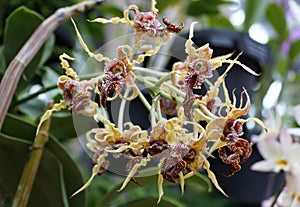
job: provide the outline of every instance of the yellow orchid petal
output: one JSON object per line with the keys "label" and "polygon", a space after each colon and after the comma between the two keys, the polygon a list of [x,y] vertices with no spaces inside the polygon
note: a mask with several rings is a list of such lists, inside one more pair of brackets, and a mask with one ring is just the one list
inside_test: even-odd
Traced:
{"label": "yellow orchid petal", "polygon": [[127,185],[128,183],[131,179],[136,173],[139,167],[140,168],[142,166],[146,166],[147,162],[151,159],[149,158],[143,158],[141,162],[134,165],[133,167],[124,181],[121,187],[118,191],[119,192],[124,189]]}
{"label": "yellow orchid petal", "polygon": [[109,154],[105,153],[101,155],[100,155],[98,159],[98,163],[95,165],[94,166],[92,170],[92,174],[88,181],[79,189],[74,193],[70,196],[72,197],[76,195],[86,189],[92,182],[95,176],[97,175],[102,164],[105,160],[105,157]]}
{"label": "yellow orchid petal", "polygon": [[181,193],[183,196],[184,192],[185,180],[185,178],[182,171],[179,171],[181,172],[177,175],[179,175],[179,179],[181,188]]}
{"label": "yellow orchid petal", "polygon": [[65,101],[61,100],[60,103],[57,103],[53,105],[52,109],[47,110],[43,115],[41,118],[39,123],[37,127],[36,134],[37,136],[38,132],[39,134],[40,128],[43,122],[47,120],[51,117],[52,113],[56,111],[56,112],[61,110],[67,107],[67,103]]}
{"label": "yellow orchid petal", "polygon": [[246,123],[244,122],[253,121],[260,125],[267,133],[268,130],[264,123],[264,122],[259,119],[254,117],[249,117],[251,118],[247,118],[246,120],[239,119],[239,120],[242,124]]}
{"label": "yellow orchid petal", "polygon": [[73,19],[71,18],[72,23],[74,27],[77,37],[81,45],[85,52],[87,52],[90,57],[93,57],[94,55],[95,54],[91,52],[86,44],[83,39]]}
{"label": "yellow orchid petal", "polygon": [[158,204],[159,204],[162,197],[164,193],[163,190],[163,177],[159,172],[158,179],[158,191],[159,197],[157,203]]}
{"label": "yellow orchid petal", "polygon": [[163,177],[161,173],[161,168],[163,163],[165,159],[164,157],[163,159],[161,159],[158,165],[158,189],[159,198],[158,199],[157,203],[158,205],[164,193],[163,190]]}
{"label": "yellow orchid petal", "polygon": [[236,64],[240,66],[245,70],[251,74],[255,76],[259,76],[261,75],[257,73],[247,66],[243,64],[236,60],[230,60],[229,59],[221,61],[224,63],[232,63]]}
{"label": "yellow orchid petal", "polygon": [[61,64],[62,68],[66,70],[66,74],[72,78],[74,80],[79,80],[79,78],[77,74],[70,66],[67,60],[75,60],[75,58],[71,57],[65,53],[63,53],[63,54],[59,56],[60,61],[61,59]]}
{"label": "yellow orchid petal", "polygon": [[157,4],[156,0],[152,0],[151,5],[151,10],[152,12],[157,14],[159,11],[155,6]]}
{"label": "yellow orchid petal", "polygon": [[215,175],[210,169],[210,164],[206,159],[204,162],[204,166],[203,166],[206,171],[207,171],[208,175],[208,176],[211,180],[214,185],[221,193],[227,197],[228,197],[228,196],[219,185]]}
{"label": "yellow orchid petal", "polygon": [[126,19],[118,17],[114,17],[110,19],[101,18],[97,18],[93,20],[87,20],[90,22],[95,22],[103,24],[111,23],[114,24],[118,24],[120,23],[125,24],[129,24],[129,23]]}
{"label": "yellow orchid petal", "polygon": [[209,150],[209,154],[214,153],[212,152],[222,147],[227,145],[227,143],[223,141],[219,140],[215,142],[214,143]]}

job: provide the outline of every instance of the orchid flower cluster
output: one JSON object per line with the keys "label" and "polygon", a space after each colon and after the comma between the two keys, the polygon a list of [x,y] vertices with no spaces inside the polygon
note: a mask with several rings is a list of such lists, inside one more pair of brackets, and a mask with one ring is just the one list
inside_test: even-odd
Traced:
{"label": "orchid flower cluster", "polygon": [[[104,74],[87,80],[80,80],[78,74],[71,68],[69,61],[76,60],[65,53],[60,56],[61,64],[66,74],[59,77],[58,86],[63,92],[63,99],[44,115],[41,122],[50,117],[52,113],[66,107],[74,114],[81,113],[94,118],[96,122],[102,122],[105,127],[92,129],[86,133],[87,147],[93,154],[93,161],[94,165],[90,179],[74,195],[82,191],[88,187],[96,175],[102,175],[109,167],[111,163],[108,157],[125,158],[127,175],[120,190],[124,189],[131,180],[139,185],[137,178],[142,168],[147,168],[147,164],[151,162],[157,163],[158,185],[158,203],[163,195],[163,182],[179,183],[183,192],[186,179],[190,178],[201,168],[205,169],[208,176],[217,189],[226,194],[219,185],[214,173],[210,169],[210,164],[207,158],[211,156],[214,151],[218,151],[219,156],[224,163],[231,166],[231,171],[223,175],[229,177],[241,169],[241,164],[247,161],[252,151],[252,144],[242,137],[244,124],[249,121],[254,121],[265,128],[263,122],[256,118],[241,118],[247,115],[250,108],[250,98],[247,91],[243,89],[239,103],[235,94],[231,100],[225,82],[226,75],[235,63],[253,75],[259,75],[236,59],[228,59],[234,54],[230,54],[212,58],[213,51],[207,44],[199,48],[193,46],[193,34],[195,22],[191,24],[189,36],[185,44],[186,59],[174,64],[171,72],[163,72],[140,67],[146,57],[156,55],[161,47],[169,42],[172,33],[178,34],[184,27],[183,22],[179,27],[171,23],[166,17],[162,18],[163,25],[159,20],[156,0],[152,0],[151,12],[141,12],[136,5],[129,6],[122,18],[116,17],[109,19],[99,18],[90,21],[105,24],[127,24],[135,30],[134,46],[122,45],[116,48],[117,58],[111,59],[100,54],[91,52],[82,37],[74,22],[73,22],[76,33],[81,45],[86,53],[92,58],[104,63]],[[106,109],[108,101],[113,101],[118,97],[124,102],[139,98],[150,112],[151,130],[147,131],[130,122],[125,123],[119,122],[117,128],[102,112]],[[210,81],[213,71],[224,64],[229,64],[225,72],[217,78],[214,82]],[[149,88],[152,99],[151,103],[146,99],[140,89],[139,85]],[[209,87],[205,95],[197,95],[192,91],[202,87],[205,82]],[[100,97],[99,103],[91,99],[95,93]],[[172,114],[173,118],[163,118],[162,113]],[[123,116],[122,108],[118,116]]]}
{"label": "orchid flower cluster", "polygon": [[278,173],[283,171],[285,176],[285,182],[281,191],[275,196],[273,196],[263,202],[263,206],[280,206],[291,206],[293,207],[300,206],[300,153],[300,104],[293,107],[294,117],[298,127],[288,128],[282,121],[277,111],[275,113],[270,111],[270,117],[265,123],[269,130],[268,132],[260,135],[256,135],[252,137],[252,141],[257,144],[258,149],[263,158],[263,160],[257,162],[252,165],[252,170],[263,172],[269,172]]}

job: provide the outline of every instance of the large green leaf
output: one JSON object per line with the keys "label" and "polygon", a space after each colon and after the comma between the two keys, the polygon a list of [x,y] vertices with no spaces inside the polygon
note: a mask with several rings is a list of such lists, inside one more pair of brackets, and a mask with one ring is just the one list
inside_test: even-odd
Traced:
{"label": "large green leaf", "polygon": [[215,0],[211,1],[203,0],[196,0],[192,1],[186,1],[187,5],[187,7],[186,11],[188,15],[196,16],[207,15],[216,15],[220,14],[220,10],[219,7],[223,5],[229,5],[234,3],[233,1],[221,0]]}
{"label": "large green leaf", "polygon": [[295,59],[299,56],[300,52],[300,39],[299,39],[297,40],[291,44],[291,46],[289,52],[289,57],[291,61],[297,60]]}
{"label": "large green leaf", "polygon": [[[34,207],[47,206],[51,207],[60,206],[67,206],[67,196],[64,187],[64,183],[62,173],[62,167],[60,163],[56,158],[55,155],[48,150],[45,150],[39,167],[37,176],[35,181],[33,187],[29,201],[28,206]],[[2,167],[0,173],[0,180],[1,184],[7,192],[8,195],[13,196],[17,188],[20,177],[21,177],[22,171],[28,157],[30,143],[26,141],[5,135],[0,133],[0,165],[4,167]]]}
{"label": "large green leaf", "polygon": [[287,30],[287,25],[285,13],[284,9],[278,4],[274,3],[270,3],[267,8],[266,13],[266,18],[268,21],[272,26],[276,32],[278,36],[279,36],[281,41],[283,41],[287,35],[288,31]]}
{"label": "large green leaf", "polygon": [[[64,140],[72,138],[76,138],[81,135],[89,129],[94,128],[96,123],[91,117],[87,117],[81,114],[77,114],[73,116],[72,115],[63,113],[63,115],[56,114],[52,116],[51,121],[49,132],[54,137],[60,140]],[[2,127],[1,131],[9,135],[19,137],[26,140],[32,141],[35,135],[36,127],[32,124],[17,116],[13,115],[9,113],[6,117]],[[13,126],[14,127],[18,127],[18,130],[14,130]],[[78,128],[76,130],[75,126]],[[74,125],[75,121],[76,125]]]}
{"label": "large green leaf", "polygon": [[160,10],[158,11],[162,11],[166,9],[167,7],[172,6],[178,3],[180,1],[178,0],[169,0],[167,1],[157,1],[157,5],[155,6]]}
{"label": "large green leaf", "polygon": [[87,131],[93,128],[97,127],[95,120],[93,118],[85,116],[81,114],[77,114],[73,115],[68,114],[68,115],[64,114],[63,116],[55,115],[53,115],[51,121],[50,132],[52,135],[60,140],[70,139],[71,138],[75,138],[83,134]]}
{"label": "large green leaf", "polygon": [[[4,54],[5,60],[7,64],[11,62],[25,43],[33,33],[36,29],[43,21],[43,17],[37,13],[25,7],[19,7],[13,12],[9,15],[6,21],[3,44],[4,46]],[[35,75],[37,70],[48,58],[52,51],[54,43],[54,35],[51,35],[47,42],[43,46],[32,60],[25,69],[23,74],[18,84],[17,93],[24,89]]]}
{"label": "large green leaf", "polygon": [[258,21],[263,15],[268,4],[268,0],[246,0],[244,9],[245,13],[244,30],[244,31],[248,31],[251,25]]}
{"label": "large green leaf", "polygon": [[[64,187],[66,191],[68,197],[75,192],[78,188],[84,184],[82,176],[80,171],[78,167],[74,161],[70,156],[67,151],[53,136],[50,136],[48,143],[46,145],[46,150],[53,154],[58,161],[62,166],[62,173],[64,183]],[[3,124],[1,131],[6,136],[10,136],[17,137],[24,142],[28,143],[26,148],[23,153],[20,160],[25,159],[26,161],[28,150],[28,145],[32,142],[35,135],[36,127],[30,123],[29,123],[18,117],[10,114],[8,114]],[[85,200],[85,194],[84,192],[69,200],[68,198],[70,206],[84,206]],[[24,164],[16,168],[21,170]],[[47,185],[43,187],[47,190]],[[22,152],[22,150],[19,151]],[[43,174],[40,175],[43,176]]]}

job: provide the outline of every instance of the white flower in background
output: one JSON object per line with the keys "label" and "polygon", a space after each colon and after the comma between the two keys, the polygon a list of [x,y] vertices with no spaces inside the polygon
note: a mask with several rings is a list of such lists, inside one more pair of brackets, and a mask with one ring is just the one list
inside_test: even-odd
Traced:
{"label": "white flower in background", "polygon": [[254,163],[251,167],[252,170],[264,172],[273,172],[277,173],[282,170],[286,172],[293,172],[293,170],[299,168],[300,160],[300,143],[293,143],[293,140],[290,134],[288,134],[286,127],[283,127],[279,137],[279,141],[275,140],[268,140],[266,139],[257,143],[257,147],[264,160]]}
{"label": "white flower in background", "polygon": [[[267,199],[262,202],[262,207],[268,207],[272,206],[277,207],[299,207],[300,205],[300,181],[299,176],[295,175],[296,174],[287,173],[286,176],[286,184],[283,189],[280,193],[277,199],[275,195],[274,195]],[[276,199],[276,202],[274,202],[274,199]]]}
{"label": "white flower in background", "polygon": [[252,142],[255,143],[265,140],[269,140],[269,141],[277,139],[279,135],[281,126],[281,118],[276,109],[269,111],[269,118],[266,120],[264,120],[264,123],[267,129],[268,129],[267,132],[263,131],[260,135],[253,135],[252,138]]}
{"label": "white flower in background", "polygon": [[284,193],[283,198],[285,206],[298,207],[300,206],[300,181],[299,172],[300,174],[299,168],[300,170],[299,165],[295,173],[293,174],[286,174],[286,178],[287,186],[286,184],[287,189]]}

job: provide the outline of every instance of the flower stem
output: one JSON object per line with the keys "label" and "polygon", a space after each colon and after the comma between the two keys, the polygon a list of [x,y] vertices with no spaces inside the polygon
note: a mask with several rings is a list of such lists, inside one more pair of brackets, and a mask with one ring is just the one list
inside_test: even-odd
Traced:
{"label": "flower stem", "polygon": [[275,197],[270,207],[274,207],[275,206],[278,199],[280,195],[284,189],[285,185],[286,185],[286,181],[284,181],[281,187],[275,196]]}
{"label": "flower stem", "polygon": [[149,111],[151,111],[151,106],[141,91],[139,89],[138,95],[141,101],[147,109]]}
{"label": "flower stem", "polygon": [[133,69],[132,67],[133,71],[139,72],[145,74],[152,75],[160,77],[164,76],[170,73],[168,72],[163,72],[152,70],[147,68],[139,67],[133,67]]}
{"label": "flower stem", "polygon": [[136,77],[136,79],[137,83],[141,84],[148,88],[157,94],[154,95],[160,94],[163,97],[167,99],[172,101],[176,101],[177,103],[181,104],[183,103],[183,99],[179,97],[173,96],[173,95],[166,92],[156,87],[155,88],[155,84],[149,81],[148,81],[141,77]]}
{"label": "flower stem", "polygon": [[39,131],[37,134],[31,147],[31,151],[29,159],[25,165],[15,196],[13,202],[12,207],[26,207],[30,196],[33,184],[35,180],[35,179],[42,156],[44,147],[48,140],[48,132],[50,124],[50,119],[47,119],[42,123]]}
{"label": "flower stem", "polygon": [[[118,120],[118,129],[121,131],[123,131],[123,127],[124,123],[123,124],[124,118],[124,114],[126,103],[126,99],[122,99],[120,106]],[[127,88],[126,87],[124,94],[124,98],[127,98],[128,95],[130,90]]]}

